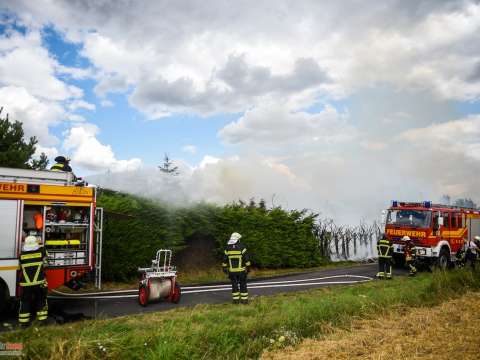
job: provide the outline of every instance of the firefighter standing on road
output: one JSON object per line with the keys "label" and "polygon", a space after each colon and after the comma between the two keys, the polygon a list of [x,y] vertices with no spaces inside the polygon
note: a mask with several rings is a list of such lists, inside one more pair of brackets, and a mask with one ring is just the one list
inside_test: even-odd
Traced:
{"label": "firefighter standing on road", "polygon": [[379,271],[376,276],[380,279],[392,279],[392,267],[391,263],[392,253],[393,250],[390,241],[386,237],[384,233],[380,239],[377,244],[378,257]]}
{"label": "firefighter standing on road", "polygon": [[224,257],[222,265],[224,272],[229,275],[232,286],[232,293],[233,303],[239,303],[248,304],[247,275],[250,265],[251,265],[247,251],[244,245],[239,241],[242,236],[238,233],[234,232],[229,239],[224,253]]}
{"label": "firefighter standing on road", "polygon": [[415,276],[417,272],[417,270],[415,266],[414,265],[415,260],[414,257],[415,256],[414,249],[415,247],[412,242],[409,236],[405,236],[401,239],[405,242],[404,249],[405,260],[408,267],[409,267],[410,273],[409,271],[409,276]]}
{"label": "firefighter standing on road", "polygon": [[39,246],[36,235],[28,235],[25,240],[20,257],[21,280],[19,284],[21,288],[21,295],[19,313],[19,321],[20,325],[25,326],[29,325],[31,318],[31,312],[36,311],[36,319],[41,322],[46,322],[48,315],[47,292],[47,285],[44,274],[44,269],[47,259],[47,253],[44,247]]}

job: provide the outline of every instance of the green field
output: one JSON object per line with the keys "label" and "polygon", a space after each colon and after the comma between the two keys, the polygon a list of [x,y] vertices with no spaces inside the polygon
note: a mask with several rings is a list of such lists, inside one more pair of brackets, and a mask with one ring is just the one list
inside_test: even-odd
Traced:
{"label": "green field", "polygon": [[1,341],[24,342],[26,358],[39,359],[87,359],[91,358],[130,359],[232,359],[258,358],[264,350],[297,344],[301,339],[317,337],[330,332],[335,328],[348,326],[354,319],[376,317],[400,306],[431,306],[473,290],[480,288],[480,274],[459,270],[445,273],[422,274],[416,278],[398,277],[391,281],[375,281],[359,285],[327,288],[273,296],[254,298],[250,305],[236,306],[231,304],[217,305],[200,305],[190,308],[181,308],[171,311],[109,319],[50,326],[38,328],[33,326],[25,330],[1,334]]}

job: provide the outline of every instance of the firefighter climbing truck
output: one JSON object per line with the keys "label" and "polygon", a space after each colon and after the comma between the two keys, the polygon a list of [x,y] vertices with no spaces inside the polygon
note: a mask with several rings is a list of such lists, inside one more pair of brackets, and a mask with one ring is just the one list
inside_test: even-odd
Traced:
{"label": "firefighter climbing truck", "polygon": [[71,172],[41,171],[5,168],[0,168],[0,311],[10,299],[19,296],[19,285],[20,276],[18,260],[25,237],[33,233],[48,252],[48,266],[46,270],[46,277],[49,291],[64,284],[77,289],[81,277],[87,274],[93,275],[96,287],[101,288],[101,251],[103,210],[96,207],[96,188],[77,181]]}
{"label": "firefighter climbing truck", "polygon": [[475,236],[480,235],[480,211],[477,209],[435,204],[429,201],[419,203],[392,201],[392,206],[386,211],[385,235],[393,243],[393,255],[395,263],[403,263],[405,259],[404,254],[405,242],[401,239],[407,235],[415,246],[416,263],[428,267],[435,265],[443,269],[447,268],[453,260],[456,253],[462,246],[465,239],[473,241]]}

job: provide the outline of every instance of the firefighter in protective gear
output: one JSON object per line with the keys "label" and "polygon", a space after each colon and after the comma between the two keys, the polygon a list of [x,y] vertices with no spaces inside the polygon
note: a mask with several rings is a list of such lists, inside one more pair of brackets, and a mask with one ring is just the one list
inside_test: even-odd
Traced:
{"label": "firefighter in protective gear", "polygon": [[[475,269],[475,265],[479,248],[475,242],[467,239],[464,239],[464,244],[463,248],[465,256],[464,258],[465,266],[469,262],[472,269],[473,270]],[[477,237],[474,238],[477,239]]]}
{"label": "firefighter in protective gear", "polygon": [[72,172],[72,169],[69,164],[70,160],[68,157],[60,156],[58,156],[54,159],[56,163],[49,169],[52,171],[59,171]]}
{"label": "firefighter in protective gear", "polygon": [[390,241],[386,237],[384,233],[382,237],[377,244],[378,257],[379,271],[376,276],[380,279],[392,279],[392,266],[391,262],[393,249]]}
{"label": "firefighter in protective gear", "polygon": [[415,276],[417,272],[417,268],[414,266],[415,260],[414,256],[415,256],[414,248],[415,248],[409,236],[405,236],[401,239],[405,242],[404,249],[405,260],[407,265],[409,268],[409,276]]}
{"label": "firefighter in protective gear", "polygon": [[36,317],[38,321],[43,322],[47,320],[48,314],[47,293],[48,291],[44,273],[44,268],[47,262],[47,253],[44,247],[39,246],[36,235],[28,235],[25,240],[20,257],[21,280],[19,284],[21,288],[21,295],[19,313],[19,325],[26,326],[30,324],[32,311],[36,311]]}
{"label": "firefighter in protective gear", "polygon": [[251,265],[247,251],[244,245],[240,241],[241,235],[234,231],[228,241],[227,246],[224,252],[224,257],[222,265],[224,272],[229,275],[232,286],[232,295],[233,303],[240,303],[248,304],[247,275],[250,265]]}

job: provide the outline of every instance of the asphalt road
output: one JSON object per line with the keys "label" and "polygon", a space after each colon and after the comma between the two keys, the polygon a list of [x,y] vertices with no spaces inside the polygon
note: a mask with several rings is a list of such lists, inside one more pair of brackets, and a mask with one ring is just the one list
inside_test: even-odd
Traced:
{"label": "asphalt road", "polygon": [[[95,318],[102,318],[167,310],[181,306],[193,306],[199,304],[217,304],[231,302],[231,287],[229,282],[224,284],[188,286],[182,286],[182,295],[179,304],[174,304],[162,301],[150,304],[146,307],[141,307],[138,303],[137,291],[104,293],[91,296],[69,297],[51,296],[49,300],[53,308],[62,307],[66,313],[81,313],[88,317]],[[328,286],[343,285],[374,280],[377,270],[377,264],[364,264],[360,265],[285,276],[259,280],[248,280],[248,287],[250,299],[260,296],[297,291]]]}
{"label": "asphalt road", "polygon": [[[143,307],[138,304],[137,290],[104,292],[87,295],[83,294],[65,296],[56,294],[49,296],[49,305],[51,317],[58,322],[67,321],[72,321],[86,318],[99,319],[133,314],[163,311],[179,307],[192,306],[199,304],[217,304],[231,302],[231,286],[227,282],[223,284],[207,285],[181,286],[182,292],[181,301],[177,304],[161,301],[154,303],[150,303],[147,307]],[[349,285],[374,280],[377,270],[377,264],[373,263],[297,274],[265,279],[248,280],[249,297],[252,299],[258,296],[263,296],[329,286]],[[15,315],[7,319],[3,319],[3,330],[10,329],[15,322]],[[393,275],[405,275],[404,271],[396,269]]]}

